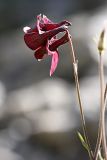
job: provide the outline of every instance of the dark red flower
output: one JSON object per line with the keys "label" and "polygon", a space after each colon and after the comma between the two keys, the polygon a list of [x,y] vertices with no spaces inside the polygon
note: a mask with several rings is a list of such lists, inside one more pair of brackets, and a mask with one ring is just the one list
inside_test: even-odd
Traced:
{"label": "dark red flower", "polygon": [[[25,31],[24,40],[26,44],[30,49],[35,50],[35,54],[34,54],[36,59],[38,60],[42,60],[45,56],[50,55],[52,56],[52,60],[50,72],[50,75],[52,75],[56,68],[58,63],[59,57],[58,49],[57,48],[61,45],[62,45],[67,42],[68,42],[68,35],[67,28],[70,24],[71,25],[68,21],[63,21],[59,23],[54,23],[48,19],[44,14],[43,17],[40,15],[38,15],[37,18],[37,22],[34,28],[32,29],[28,27],[24,27],[24,33]],[[57,34],[61,32],[63,32],[65,33],[63,37],[59,39],[57,39]]]}

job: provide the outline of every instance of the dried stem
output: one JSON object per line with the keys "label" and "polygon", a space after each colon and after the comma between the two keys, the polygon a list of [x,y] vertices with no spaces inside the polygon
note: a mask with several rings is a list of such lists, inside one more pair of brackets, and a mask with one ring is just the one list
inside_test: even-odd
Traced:
{"label": "dried stem", "polygon": [[94,154],[94,159],[97,160],[98,158],[99,151],[101,143],[102,137],[102,126],[101,122],[102,114],[100,110],[100,114],[99,125],[98,134],[97,141]]}
{"label": "dried stem", "polygon": [[94,155],[95,159],[96,160],[97,160],[99,151],[100,149],[101,143],[102,141],[102,145],[104,154],[105,160],[107,160],[107,152],[106,154],[107,150],[106,143],[105,126],[105,114],[106,98],[106,92],[107,88],[106,86],[105,93],[104,92],[104,71],[103,64],[102,53],[100,53],[99,55],[100,57],[99,68],[100,76],[99,74],[100,78],[100,100],[101,98],[100,103],[101,103],[100,106],[100,117],[99,124],[98,135],[97,142]]}
{"label": "dried stem", "polygon": [[80,110],[81,119],[83,131],[84,137],[89,149],[88,151],[90,159],[92,160],[93,158],[93,156],[89,141],[87,133],[85,120],[82,104],[80,92],[80,89],[78,75],[78,61],[77,61],[73,47],[73,46],[70,34],[69,33],[68,31],[68,36],[71,50],[71,54],[73,63],[73,67],[75,80],[77,95],[79,104]]}
{"label": "dried stem", "polygon": [[103,63],[102,54],[100,54],[100,80],[101,94],[101,108],[102,112],[101,110],[102,116],[102,120],[101,118],[102,122],[102,143],[104,154],[105,159],[107,160],[107,155],[106,151],[107,153],[106,147],[107,149],[106,145],[106,141],[105,128],[105,112],[104,97],[104,70]]}

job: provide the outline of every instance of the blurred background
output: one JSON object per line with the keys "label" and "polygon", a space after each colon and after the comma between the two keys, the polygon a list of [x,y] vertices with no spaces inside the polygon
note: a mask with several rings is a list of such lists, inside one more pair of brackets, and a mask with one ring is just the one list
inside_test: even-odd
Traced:
{"label": "blurred background", "polygon": [[[65,19],[71,21],[72,25],[69,29],[72,36],[74,47],[79,60],[79,74],[81,89],[81,93],[83,101],[85,115],[87,124],[87,128],[92,147],[94,147],[96,140],[98,123],[99,109],[99,88],[98,65],[98,56],[97,47],[93,39],[96,35],[98,36],[104,26],[104,24],[107,19],[107,1],[105,0],[48,0],[18,0],[20,1],[12,0],[0,0],[0,76],[0,159],[5,160],[74,160],[78,159],[79,154],[79,160],[83,160],[88,159],[87,153],[81,144],[77,135],[77,131],[82,133],[79,110],[75,90],[74,80],[71,61],[70,50],[67,44],[59,48],[60,56],[60,60],[55,74],[51,77],[49,77],[49,72],[51,60],[51,57],[47,57],[44,61],[38,62],[34,58],[33,53],[25,44],[23,38],[23,26],[31,26],[35,23],[37,15],[41,13],[47,15],[52,21],[57,22],[61,21]],[[107,53],[104,55],[105,75],[107,74]],[[106,75],[105,80],[106,82]]]}

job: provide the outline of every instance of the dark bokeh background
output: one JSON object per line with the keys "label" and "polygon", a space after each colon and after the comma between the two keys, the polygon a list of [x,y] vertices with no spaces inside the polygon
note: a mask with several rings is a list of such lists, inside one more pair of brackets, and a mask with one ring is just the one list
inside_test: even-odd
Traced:
{"label": "dark bokeh background", "polygon": [[[76,97],[74,81],[72,71],[71,57],[69,53],[70,50],[67,44],[59,48],[60,56],[60,61],[57,69],[55,73],[52,77],[49,77],[49,72],[51,57],[47,58],[41,62],[37,62],[33,55],[32,51],[26,47],[23,38],[23,26],[31,26],[35,23],[37,15],[41,13],[46,15],[55,22],[65,19],[72,22],[72,27],[69,29],[73,39],[74,48],[79,60],[79,73],[81,88],[81,92],[83,100],[85,114],[87,123],[87,127],[92,147],[94,147],[96,138],[96,133],[98,125],[99,97],[98,59],[97,48],[93,40],[93,37],[99,34],[104,25],[104,24],[107,19],[107,0],[49,0],[18,0],[20,1],[12,0],[0,0],[0,159],[5,160],[77,160],[75,159],[83,160],[88,159],[87,153],[83,147],[82,147],[77,135],[77,131],[82,132],[80,120],[80,116]],[[107,55],[104,55],[105,70],[105,74],[107,74]]]}

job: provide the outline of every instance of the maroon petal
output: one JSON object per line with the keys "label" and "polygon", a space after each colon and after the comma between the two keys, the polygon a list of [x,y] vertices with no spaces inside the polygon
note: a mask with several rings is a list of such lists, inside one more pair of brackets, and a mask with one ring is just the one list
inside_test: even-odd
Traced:
{"label": "maroon petal", "polygon": [[66,31],[66,29],[63,25],[63,27],[59,27],[57,28],[46,32],[41,35],[43,39],[50,39],[58,34],[58,33]]}
{"label": "maroon petal", "polygon": [[[49,50],[53,51],[57,50],[57,49],[59,46],[64,44],[69,41],[68,36],[68,32],[66,31],[65,35],[61,38],[57,40],[56,40],[53,42],[51,42],[53,43],[49,45]],[[51,40],[50,39],[50,41],[51,41]]]}
{"label": "maroon petal", "polygon": [[42,31],[47,31],[60,27],[64,25],[67,26],[71,25],[71,23],[67,21],[63,21],[60,23],[46,23],[48,24],[41,23],[39,24]]}
{"label": "maroon petal", "polygon": [[66,26],[71,26],[71,22],[67,21],[63,21],[59,23],[59,26],[65,25]]}
{"label": "maroon petal", "polygon": [[26,33],[38,33],[38,30],[36,26],[35,27],[27,31],[29,32]]}
{"label": "maroon petal", "polygon": [[48,39],[50,39],[56,35],[60,32],[62,32],[66,30],[64,27],[59,27],[59,28],[48,31],[42,34],[34,33],[35,32],[30,33],[26,33],[24,36],[24,40],[26,44],[30,49],[35,50],[40,47],[44,46],[47,42]]}
{"label": "maroon petal", "polygon": [[26,44],[30,49],[35,50],[40,46],[40,39],[38,34],[33,33],[29,33],[28,35],[28,33],[24,35],[24,40]]}
{"label": "maroon petal", "polygon": [[44,55],[46,55],[47,54],[46,47],[40,47],[40,48],[36,50],[34,55],[37,60],[39,60],[43,59]]}
{"label": "maroon petal", "polygon": [[59,27],[63,25],[68,26],[72,25],[71,24],[71,23],[67,21],[63,21],[59,23],[54,23],[44,15],[43,14],[43,18],[42,18],[41,14],[37,16],[37,27],[39,32],[42,31],[48,31]]}

